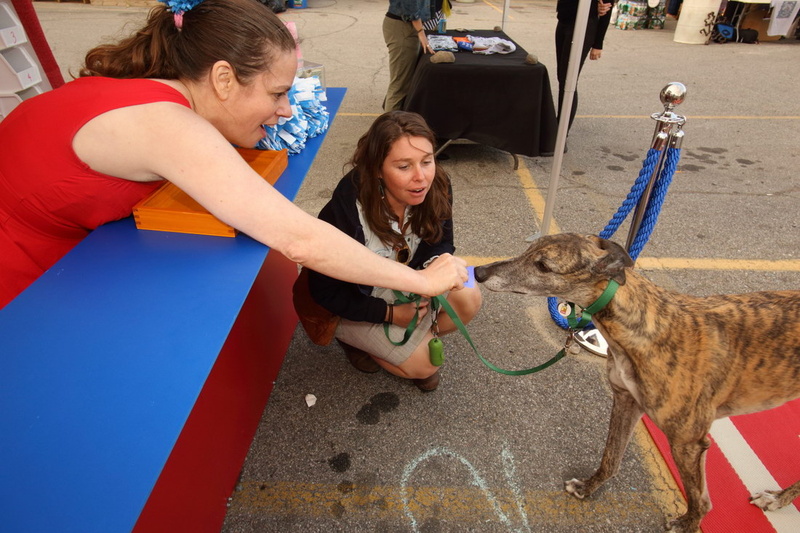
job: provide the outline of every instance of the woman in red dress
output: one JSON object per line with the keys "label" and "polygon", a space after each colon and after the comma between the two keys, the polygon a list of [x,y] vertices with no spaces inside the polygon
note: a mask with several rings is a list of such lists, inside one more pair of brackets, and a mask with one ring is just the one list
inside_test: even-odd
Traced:
{"label": "woman in red dress", "polygon": [[129,216],[134,205],[165,180],[171,181],[220,219],[299,263],[339,279],[432,295],[462,286],[467,274],[462,260],[446,255],[422,272],[376,256],[337,229],[303,212],[268,184],[238,155],[232,145],[252,147],[264,136],[263,127],[291,114],[287,96],[296,72],[295,43],[290,33],[271,11],[253,0],[173,0],[152,10],[144,27],[120,43],[99,46],[88,53],[79,79],[23,102],[0,123],[0,300],[1,309],[90,232],[103,223]]}

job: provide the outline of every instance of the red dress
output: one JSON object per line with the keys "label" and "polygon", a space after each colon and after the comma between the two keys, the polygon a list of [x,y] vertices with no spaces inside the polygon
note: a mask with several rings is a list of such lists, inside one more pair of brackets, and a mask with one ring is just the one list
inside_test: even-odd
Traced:
{"label": "red dress", "polygon": [[78,79],[22,103],[0,123],[0,309],[7,304],[93,230],[102,224],[130,216],[134,205],[160,185],[160,181],[143,183],[122,179],[93,171],[77,157],[72,147],[72,140],[79,129],[90,120],[108,111],[129,106],[160,101],[175,102],[189,107],[189,103],[181,93],[163,83],[151,80],[121,80],[97,77],[87,77]]}

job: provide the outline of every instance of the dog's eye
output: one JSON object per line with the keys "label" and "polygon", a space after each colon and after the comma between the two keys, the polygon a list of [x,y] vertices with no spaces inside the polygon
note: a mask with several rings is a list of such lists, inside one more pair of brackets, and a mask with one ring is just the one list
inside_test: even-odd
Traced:
{"label": "dog's eye", "polygon": [[547,273],[551,272],[551,269],[546,265],[545,265],[543,261],[539,260],[534,263],[534,267],[540,272],[543,273]]}

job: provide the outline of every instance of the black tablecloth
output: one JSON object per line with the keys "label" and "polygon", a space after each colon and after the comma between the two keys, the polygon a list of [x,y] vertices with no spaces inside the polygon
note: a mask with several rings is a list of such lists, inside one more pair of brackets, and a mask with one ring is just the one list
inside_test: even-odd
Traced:
{"label": "black tablecloth", "polygon": [[[430,63],[431,54],[421,55],[414,74],[411,91],[405,102],[405,109],[420,113],[440,138],[451,139],[463,138],[513,153],[530,156],[551,155],[554,150],[557,124],[547,68],[541,63],[531,65],[526,63],[527,52],[515,43],[517,49],[514,53],[484,55],[463,51],[455,52],[455,63]],[[447,31],[447,35],[462,36],[498,37],[514,42],[501,31],[477,30],[468,32]]]}

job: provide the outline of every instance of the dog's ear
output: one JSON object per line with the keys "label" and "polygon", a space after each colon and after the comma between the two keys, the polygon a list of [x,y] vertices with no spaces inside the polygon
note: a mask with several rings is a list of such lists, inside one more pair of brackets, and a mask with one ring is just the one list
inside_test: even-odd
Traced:
{"label": "dog's ear", "polygon": [[606,276],[614,280],[621,285],[625,285],[625,268],[634,266],[634,262],[624,248],[615,242],[606,239],[598,238],[598,245],[600,249],[608,252],[592,266],[592,272]]}

